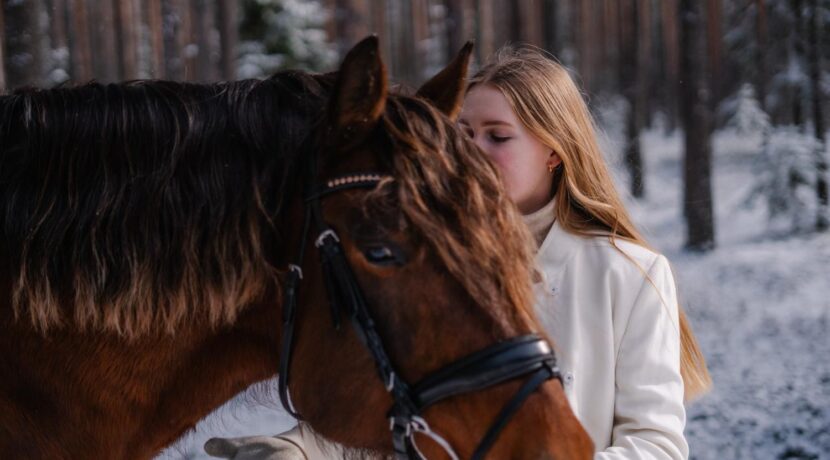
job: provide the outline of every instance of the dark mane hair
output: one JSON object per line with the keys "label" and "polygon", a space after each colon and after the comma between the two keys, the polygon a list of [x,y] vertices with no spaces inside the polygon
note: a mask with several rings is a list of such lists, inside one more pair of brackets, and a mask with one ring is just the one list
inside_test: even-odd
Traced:
{"label": "dark mane hair", "polygon": [[263,293],[275,274],[267,255],[276,256],[263,232],[274,230],[273,221],[287,195],[300,145],[324,105],[327,79],[289,70],[267,79],[211,84],[146,81],[43,90],[27,89],[0,98],[0,215],[6,256],[13,279],[13,303],[17,316],[26,314],[41,331],[65,322],[70,311],[79,327],[101,327],[131,336],[162,325],[170,332],[185,318],[207,318],[212,322],[233,320],[240,309]]}
{"label": "dark mane hair", "polygon": [[[45,90],[27,90],[0,98],[0,214],[9,266],[13,279],[13,303],[16,316],[25,315],[41,331],[71,320],[80,328],[99,328],[134,337],[162,326],[169,333],[185,320],[233,321],[240,310],[277,284],[275,279],[280,237],[275,220],[294,186],[300,155],[316,142],[303,143],[321,119],[334,76],[284,71],[265,81],[251,80],[207,85],[159,81],[146,81]],[[399,206],[407,223],[429,242],[441,261],[481,305],[533,306],[529,283],[533,257],[531,239],[502,188],[496,167],[453,127],[453,122],[425,101],[411,96],[390,95],[380,128],[395,154],[387,164],[395,180],[378,191]],[[532,314],[532,310],[496,309],[494,314]]]}

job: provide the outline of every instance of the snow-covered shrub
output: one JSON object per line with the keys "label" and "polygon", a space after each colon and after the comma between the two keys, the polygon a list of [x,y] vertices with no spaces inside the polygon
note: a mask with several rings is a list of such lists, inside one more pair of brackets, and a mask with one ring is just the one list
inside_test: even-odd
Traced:
{"label": "snow-covered shrub", "polygon": [[240,78],[266,77],[278,70],[288,68],[297,68],[314,71],[327,70],[335,63],[336,55],[333,44],[329,43],[325,28],[327,13],[319,0],[244,0],[241,5],[243,18],[240,29],[241,41],[237,66],[237,71]]}
{"label": "snow-covered shrub", "polygon": [[814,161],[820,145],[813,136],[802,132],[795,126],[783,126],[772,129],[766,143],[758,154],[753,166],[755,178],[755,183],[746,201],[748,205],[760,200],[766,205],[770,226],[777,231],[803,231],[813,227],[816,213],[815,185],[817,176]]}
{"label": "snow-covered shrub", "polygon": [[768,115],[761,107],[756,96],[754,88],[751,84],[745,83],[740,89],[735,97],[731,102],[732,107],[729,107],[731,113],[726,125],[738,134],[752,135],[753,134],[765,134],[770,128],[770,120]]}

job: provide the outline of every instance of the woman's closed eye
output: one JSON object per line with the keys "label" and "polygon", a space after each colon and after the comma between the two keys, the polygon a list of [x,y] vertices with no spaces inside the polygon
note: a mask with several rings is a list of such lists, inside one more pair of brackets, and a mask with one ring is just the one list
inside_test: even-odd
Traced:
{"label": "woman's closed eye", "polygon": [[499,136],[495,134],[491,133],[489,136],[492,141],[496,143],[502,143],[506,142],[511,139],[513,138],[509,136]]}

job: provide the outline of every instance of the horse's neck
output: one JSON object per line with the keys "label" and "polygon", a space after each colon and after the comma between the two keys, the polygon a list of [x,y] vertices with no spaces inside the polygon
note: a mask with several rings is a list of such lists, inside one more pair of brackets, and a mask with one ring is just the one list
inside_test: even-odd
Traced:
{"label": "horse's neck", "polygon": [[189,326],[177,331],[175,336],[147,337],[128,342],[111,335],[96,333],[52,332],[47,339],[32,330],[25,321],[12,321],[10,304],[0,305],[0,322],[4,327],[0,341],[0,450],[14,458],[34,457],[51,458],[149,458],[176,439],[214,409],[251,384],[275,375],[277,367],[277,309],[273,304],[254,305],[244,311],[232,327]]}

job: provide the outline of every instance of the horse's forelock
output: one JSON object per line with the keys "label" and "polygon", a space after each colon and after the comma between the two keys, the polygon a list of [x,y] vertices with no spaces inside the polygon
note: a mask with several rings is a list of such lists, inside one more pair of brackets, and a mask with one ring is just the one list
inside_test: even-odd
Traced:
{"label": "horse's forelock", "polygon": [[13,282],[13,304],[16,315],[26,317],[41,331],[61,324],[112,330],[130,337],[158,329],[173,331],[186,319],[207,318],[213,323],[233,320],[241,308],[261,297],[275,278],[268,252],[275,250],[268,224],[280,206],[291,158],[322,101],[312,79],[299,73],[287,73],[265,81],[244,81],[209,85],[148,81],[44,90],[24,90],[0,100],[0,216]]}
{"label": "horse's forelock", "polygon": [[532,318],[532,294],[530,282],[533,268],[533,246],[531,237],[503,188],[497,169],[449,120],[430,105],[417,98],[399,96],[390,99],[383,123],[396,152],[392,160],[398,201],[408,223],[429,241],[445,266],[479,304],[487,306],[514,306],[519,309],[492,309],[493,315],[511,325],[521,324],[522,319]]}

